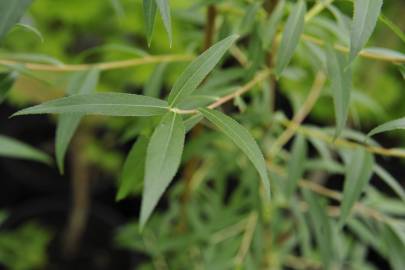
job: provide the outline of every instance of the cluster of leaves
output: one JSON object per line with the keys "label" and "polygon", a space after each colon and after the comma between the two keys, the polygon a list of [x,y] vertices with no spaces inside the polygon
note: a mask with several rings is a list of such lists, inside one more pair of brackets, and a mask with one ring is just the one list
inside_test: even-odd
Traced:
{"label": "cluster of leaves", "polygon": [[[403,269],[405,263],[401,255],[405,250],[405,224],[402,218],[405,213],[405,192],[392,176],[375,162],[374,153],[405,157],[400,150],[392,151],[381,147],[369,137],[384,132],[405,127],[405,119],[394,120],[375,128],[367,135],[347,128],[353,96],[353,67],[359,55],[400,64],[405,63],[405,56],[401,53],[382,48],[364,49],[379,19],[389,26],[399,38],[404,34],[381,14],[383,0],[354,0],[352,20],[329,1],[318,1],[309,8],[305,0],[291,1],[280,0],[268,17],[261,1],[234,4],[235,14],[246,9],[243,16],[224,16],[218,35],[219,41],[193,60],[177,78],[166,99],[161,99],[160,86],[166,65],[158,64],[142,95],[122,93],[95,93],[103,65],[90,65],[72,75],[64,97],[21,110],[14,115],[43,114],[59,114],[56,133],[56,158],[59,169],[63,174],[64,160],[68,146],[84,115],[140,117],[145,120],[137,122],[136,140],[128,155],[122,170],[117,195],[120,200],[143,189],[139,224],[129,225],[120,232],[118,240],[121,245],[150,254],[156,264],[176,267],[194,263],[208,269],[215,268],[224,269],[237,265],[248,269],[294,267],[334,269],[343,267],[373,269],[367,261],[368,246],[387,258],[394,269]],[[305,78],[315,78],[313,89],[323,88],[324,84],[318,85],[316,73],[329,78],[330,95],[333,99],[336,127],[330,130],[288,121],[282,112],[272,113],[269,84],[265,80],[278,80],[281,86],[296,81],[305,85]],[[156,13],[160,14],[171,45],[173,41],[169,0],[143,0],[147,44],[151,45]],[[185,184],[179,183],[170,195],[170,209],[156,215],[141,234],[138,229],[143,229],[182,163],[187,164],[197,158],[204,162],[199,168]],[[7,19],[0,26],[2,37],[19,19],[30,2],[21,0],[6,4],[9,8],[1,9]],[[344,179],[342,194],[302,178],[307,175],[316,178],[319,172],[342,175]],[[5,63],[8,70],[1,78],[1,92],[6,94],[17,74],[34,75],[27,65]],[[8,138],[2,138],[9,147],[0,150],[18,157],[33,157],[45,161],[46,157],[13,142]],[[399,199],[390,199],[368,184],[374,173],[398,195]],[[232,47],[237,49],[236,57],[242,64],[242,68],[229,67],[213,71]],[[224,135],[208,131],[185,144],[187,133],[200,123],[214,127]],[[218,107],[231,100],[243,113],[233,118]],[[289,153],[280,145],[275,147],[283,134],[297,134]],[[312,75],[303,75],[289,66],[294,57]],[[217,5],[227,9],[226,1],[200,2],[195,8]],[[337,209],[318,195],[341,202]],[[324,9],[334,17],[314,17]],[[241,96],[250,90],[251,101],[245,101]],[[234,146],[241,150],[250,162],[239,156]],[[236,174],[238,182],[235,188],[229,182]],[[180,255],[167,262],[166,258],[173,252]],[[263,60],[274,55],[275,62],[270,64]],[[253,136],[245,126],[259,130]],[[313,33],[320,35],[325,41],[307,35]],[[262,181],[250,181],[258,175]],[[300,257],[292,256],[296,249]],[[260,138],[261,146],[257,143],[255,137]],[[184,198],[189,193],[194,195],[190,198]]]}

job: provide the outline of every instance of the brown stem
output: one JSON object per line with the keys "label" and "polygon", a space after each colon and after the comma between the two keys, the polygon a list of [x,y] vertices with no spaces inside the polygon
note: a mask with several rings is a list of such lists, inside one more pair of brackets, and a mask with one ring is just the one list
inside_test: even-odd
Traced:
{"label": "brown stem", "polygon": [[72,257],[76,255],[79,249],[82,236],[86,227],[90,205],[90,188],[91,184],[88,165],[83,154],[83,147],[88,140],[87,134],[80,132],[73,141],[72,146],[73,155],[71,159],[72,173],[72,206],[67,226],[65,230],[63,249],[64,255],[68,257]]}
{"label": "brown stem", "polygon": [[208,49],[213,43],[214,36],[215,30],[215,24],[217,13],[217,11],[215,5],[209,5],[207,9],[207,22],[205,28],[204,48],[204,51]]}

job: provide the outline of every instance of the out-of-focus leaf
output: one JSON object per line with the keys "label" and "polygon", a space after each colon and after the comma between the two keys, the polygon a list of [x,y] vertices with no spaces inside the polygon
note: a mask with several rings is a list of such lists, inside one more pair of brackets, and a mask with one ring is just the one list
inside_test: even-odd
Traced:
{"label": "out-of-focus leaf", "polygon": [[282,73],[286,67],[289,63],[293,55],[298,44],[299,40],[304,28],[304,19],[306,11],[306,1],[302,0],[299,0],[296,4],[291,14],[288,18],[283,34],[282,38],[277,55],[276,62],[275,72],[277,77],[280,77]]}
{"label": "out-of-focus leaf", "polygon": [[145,166],[145,162],[147,147],[149,141],[145,136],[140,136],[136,142],[132,147],[126,159],[122,170],[121,175],[119,182],[119,186],[116,197],[116,201],[121,200],[127,197],[136,191],[140,191],[142,186],[144,175]]}
{"label": "out-of-focus leaf", "polygon": [[[56,159],[59,170],[62,175],[64,172],[64,161],[67,149],[70,142],[84,114],[64,114],[59,116],[56,130],[55,145]],[[68,87],[66,91],[68,95],[79,94],[89,94],[95,91],[99,78],[100,71],[97,69],[89,69],[91,70],[76,73],[72,78],[69,83]]]}
{"label": "out-of-focus leaf", "polygon": [[160,93],[163,82],[163,78],[165,71],[167,67],[167,63],[162,63],[157,65],[155,69],[151,75],[144,88],[144,95],[154,97],[158,98]]}
{"label": "out-of-focus leaf", "polygon": [[113,7],[114,11],[118,17],[120,17],[124,16],[124,10],[120,1],[121,0],[110,0],[111,6]]}
{"label": "out-of-focus leaf", "polygon": [[398,36],[405,44],[405,33],[401,30],[402,29],[398,26],[392,21],[383,14],[381,13],[379,17],[379,20],[382,22]]}
{"label": "out-of-focus leaf", "polygon": [[339,223],[342,226],[350,214],[350,212],[356,202],[359,198],[362,192],[368,183],[372,175],[374,167],[374,159],[373,155],[364,149],[359,147],[351,152],[348,162],[346,165],[346,174],[345,178],[343,194],[343,198],[341,206],[341,213]]}
{"label": "out-of-focus leaf", "polygon": [[253,3],[247,8],[244,16],[241,21],[239,28],[239,34],[242,36],[249,32],[252,28],[256,17],[258,17],[256,15],[259,10],[261,6],[261,4],[260,2],[256,2],[254,3]]}
{"label": "out-of-focus leaf", "polygon": [[287,188],[286,190],[287,198],[291,198],[291,197],[295,190],[300,179],[301,179],[304,172],[305,165],[307,154],[307,144],[303,135],[297,135],[293,143],[291,156],[288,162],[288,174],[286,186]]}
{"label": "out-of-focus leaf", "polygon": [[186,133],[188,132],[200,122],[203,118],[204,117],[200,114],[196,114],[188,118],[184,121],[184,125],[185,127]]}
{"label": "out-of-focus leaf", "polygon": [[228,37],[217,43],[201,54],[198,58],[191,62],[176,81],[169,95],[168,100],[171,107],[177,104],[192,93],[221,59],[222,57],[230,47],[234,43],[238,37],[238,35],[232,35]]}
{"label": "out-of-focus leaf", "polygon": [[37,161],[49,164],[51,163],[51,158],[47,155],[24,143],[18,141],[12,138],[7,137],[0,134],[0,156],[14,158],[26,159],[31,160]]}
{"label": "out-of-focus leaf", "polygon": [[34,27],[30,25],[21,23],[17,23],[15,26],[15,27],[23,29],[31,33],[32,33],[38,38],[41,43],[44,42],[44,38],[40,31]]}
{"label": "out-of-focus leaf", "polygon": [[159,10],[164,26],[168,35],[170,46],[172,45],[172,33],[171,18],[170,11],[169,0],[155,0],[156,5]]}
{"label": "out-of-focus leaf", "polygon": [[399,119],[393,120],[378,126],[370,131],[370,132],[366,135],[370,137],[375,135],[381,133],[394,130],[405,129],[405,117]]}
{"label": "out-of-focus leaf", "polygon": [[14,72],[3,72],[5,73],[0,73],[0,104],[5,100],[14,83],[16,79],[16,73]]}
{"label": "out-of-focus leaf", "polygon": [[21,110],[14,114],[13,116],[35,114],[54,114],[75,113],[99,115],[120,116],[145,116],[162,115],[168,111],[168,103],[159,99],[140,95],[121,93],[97,93],[95,94],[84,94],[74,95],[49,101],[38,105]]}
{"label": "out-of-focus leaf", "polygon": [[268,19],[265,23],[261,32],[262,32],[262,45],[264,49],[269,49],[273,41],[275,35],[277,31],[277,28],[283,16],[285,8],[285,0],[282,0],[278,2],[278,3],[271,14]]}
{"label": "out-of-focus leaf", "polygon": [[25,12],[26,10],[30,5],[32,1],[33,0],[4,0],[0,1],[0,41],[7,33],[21,18]]}
{"label": "out-of-focus leaf", "polygon": [[183,150],[185,135],[185,131],[181,116],[172,112],[168,112],[162,119],[160,123],[153,133],[147,148],[144,185],[141,208],[140,221],[141,228],[143,227],[147,221],[162,195],[172,180],[175,175],[180,163]]}
{"label": "out-of-focus leaf", "polygon": [[327,59],[328,73],[331,81],[332,93],[334,102],[336,122],[336,128],[335,137],[338,137],[340,135],[346,124],[347,119],[349,110],[350,99],[352,84],[352,73],[349,67],[347,67],[347,62],[345,56],[341,53],[336,51],[332,48],[329,47],[327,51],[328,55]]}
{"label": "out-of-focus leaf", "polygon": [[146,33],[149,47],[150,45],[152,40],[152,36],[155,22],[156,12],[157,7],[156,4],[155,0],[143,0],[143,6],[145,22]]}
{"label": "out-of-focus leaf", "polygon": [[208,109],[204,108],[200,108],[199,111],[222,132],[232,140],[247,156],[251,161],[258,172],[261,178],[265,189],[266,195],[270,199],[270,183],[267,170],[266,162],[260,149],[256,142],[248,130],[247,130],[232,118],[218,111]]}
{"label": "out-of-focus leaf", "polygon": [[366,53],[379,55],[380,57],[384,57],[388,59],[392,59],[395,62],[401,61],[405,61],[405,54],[401,52],[390,49],[377,47],[369,47],[362,50]]}
{"label": "out-of-focus leaf", "polygon": [[354,0],[354,14],[351,33],[351,39],[350,52],[349,63],[351,63],[364,46],[365,46],[373,32],[377,21],[380,14],[383,3],[383,0]]}
{"label": "out-of-focus leaf", "polygon": [[390,174],[385,169],[380,166],[376,165],[374,169],[375,173],[395,192],[405,203],[405,192],[404,190],[394,177]]}

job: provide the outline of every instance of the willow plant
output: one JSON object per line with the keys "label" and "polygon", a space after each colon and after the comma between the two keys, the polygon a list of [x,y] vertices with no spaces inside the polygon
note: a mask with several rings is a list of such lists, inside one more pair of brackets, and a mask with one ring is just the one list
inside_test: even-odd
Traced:
{"label": "willow plant", "polygon": [[[145,262],[145,269],[230,269],[377,269],[370,261],[370,250],[386,259],[393,269],[405,269],[405,192],[397,180],[384,167],[377,165],[380,158],[405,158],[405,150],[385,148],[370,136],[405,127],[405,119],[389,121],[373,129],[367,134],[362,132],[354,120],[355,101],[363,101],[353,85],[363,87],[354,76],[368,67],[359,58],[387,62],[392,72],[404,73],[405,54],[392,49],[367,46],[377,24],[392,32],[401,42],[405,42],[404,33],[384,15],[383,0],[320,1],[258,0],[190,1],[186,10],[171,10],[169,0],[143,0],[145,43],[153,48],[156,13],[166,32],[170,47],[177,42],[172,32],[172,13],[176,20],[184,19],[202,39],[201,50],[183,54],[147,55],[133,59],[88,64],[38,63],[9,57],[0,59],[5,71],[1,78],[1,92],[4,96],[11,87],[9,80],[20,75],[31,76],[39,71],[72,73],[65,97],[51,100],[16,112],[13,116],[37,114],[58,114],[55,141],[56,160],[60,173],[64,172],[64,161],[69,145],[83,118],[87,115],[140,118],[130,138],[134,142],[122,168],[117,190],[117,201],[141,193],[142,198],[139,219],[121,229],[116,237],[119,245],[148,254],[152,260]],[[158,64],[142,94],[97,91],[100,74],[107,70],[122,69],[145,64]],[[30,5],[31,0],[3,0],[0,4],[0,37],[4,38]],[[305,124],[320,99],[335,116],[335,127]],[[189,61],[167,94],[161,87],[167,65]],[[372,178],[387,185],[396,196],[388,196],[369,183]],[[191,25],[191,17],[207,13],[203,27]],[[23,150],[15,147],[8,153],[14,157]],[[280,106],[277,101],[282,97],[292,105]],[[1,149],[12,144],[1,139]],[[156,210],[162,199],[168,203]],[[39,35],[40,30],[24,26]],[[119,7],[119,1],[113,1],[115,8]]]}

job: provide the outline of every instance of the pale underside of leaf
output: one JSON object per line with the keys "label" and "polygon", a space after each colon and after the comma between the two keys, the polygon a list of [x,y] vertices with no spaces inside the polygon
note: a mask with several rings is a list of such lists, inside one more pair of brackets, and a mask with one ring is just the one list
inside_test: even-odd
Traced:
{"label": "pale underside of leaf", "polygon": [[141,208],[140,221],[141,228],[143,227],[149,218],[161,197],[175,175],[180,164],[184,145],[185,135],[184,125],[180,115],[170,112],[164,115],[160,123],[153,133],[147,148],[145,167],[145,174],[144,185]]}
{"label": "pale underside of leaf", "polygon": [[222,132],[234,142],[247,156],[253,164],[260,176],[268,199],[270,198],[270,183],[267,170],[266,162],[260,149],[255,140],[246,128],[240,125],[240,124],[230,117],[217,111],[204,108],[200,108],[199,111]]}

